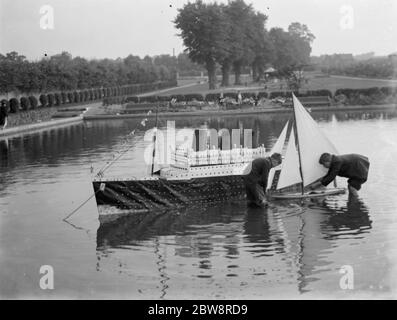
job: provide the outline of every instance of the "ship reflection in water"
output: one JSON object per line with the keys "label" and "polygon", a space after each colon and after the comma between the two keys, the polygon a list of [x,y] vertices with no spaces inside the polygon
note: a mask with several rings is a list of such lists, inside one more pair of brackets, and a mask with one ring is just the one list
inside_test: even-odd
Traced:
{"label": "ship reflection in water", "polygon": [[[336,275],[332,285],[336,290],[339,283],[340,274],[328,257],[339,239],[350,239],[351,245],[357,244],[371,229],[371,222],[368,209],[361,199],[353,198],[343,200],[331,197],[327,199],[290,202],[274,202],[267,209],[247,207],[244,201],[212,207],[191,208],[181,211],[167,211],[160,213],[121,213],[117,218],[112,214],[112,221],[102,216],[97,235],[97,270],[101,272],[103,268],[115,268],[122,272],[134,274],[136,263],[134,255],[120,255],[120,250],[149,248],[157,268],[158,290],[158,298],[174,298],[183,287],[178,287],[178,279],[192,278],[188,295],[194,291],[194,278],[201,280],[209,295],[212,287],[214,292],[226,282],[232,287],[230,279],[239,279],[238,287],[245,290],[254,283],[268,287],[273,285],[288,286],[289,290],[294,287],[298,293],[309,292],[319,272],[332,272]],[[111,259],[114,252],[119,262],[109,264],[107,260]]]}

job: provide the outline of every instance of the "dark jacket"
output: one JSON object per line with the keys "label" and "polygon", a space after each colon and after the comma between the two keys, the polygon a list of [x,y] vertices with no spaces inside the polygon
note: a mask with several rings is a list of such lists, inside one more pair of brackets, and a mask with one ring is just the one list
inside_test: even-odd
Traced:
{"label": "dark jacket", "polygon": [[252,184],[256,183],[260,184],[266,191],[268,177],[270,169],[272,168],[272,164],[271,163],[270,158],[258,158],[252,161],[252,165],[251,172],[245,177],[246,181],[246,183],[252,183]]}
{"label": "dark jacket", "polygon": [[336,176],[348,178],[364,182],[367,180],[369,167],[369,161],[367,157],[357,154],[347,154],[347,155],[334,156],[333,154],[330,167],[327,175],[322,178],[321,182],[325,187],[334,180]]}

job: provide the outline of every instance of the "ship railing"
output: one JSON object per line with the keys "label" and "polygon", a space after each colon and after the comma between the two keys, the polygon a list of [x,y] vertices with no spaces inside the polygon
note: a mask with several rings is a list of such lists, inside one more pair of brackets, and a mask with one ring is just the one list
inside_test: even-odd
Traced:
{"label": "ship railing", "polygon": [[245,163],[250,162],[259,157],[263,157],[268,156],[263,145],[257,148],[245,148],[234,145],[232,149],[228,150],[224,150],[213,148],[200,151],[193,151],[192,149],[178,148],[174,151],[171,152],[171,166],[187,170],[191,167],[198,166]]}

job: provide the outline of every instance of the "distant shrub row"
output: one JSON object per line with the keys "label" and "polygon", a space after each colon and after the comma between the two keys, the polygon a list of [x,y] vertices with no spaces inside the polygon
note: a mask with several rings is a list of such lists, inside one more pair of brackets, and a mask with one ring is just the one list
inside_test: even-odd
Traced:
{"label": "distant shrub row", "polygon": [[104,98],[124,96],[131,94],[135,94],[144,92],[157,90],[177,85],[176,81],[162,81],[164,82],[159,82],[144,84],[138,84],[119,87],[97,88],[77,91],[41,94],[37,97],[32,95],[28,97],[24,96],[19,99],[15,98],[12,98],[8,100],[4,99],[0,101],[5,103],[10,113],[16,113],[22,110],[27,110],[39,108],[58,106],[66,104],[86,102],[100,100]]}
{"label": "distant shrub row", "polygon": [[397,100],[397,87],[371,87],[373,88],[357,89],[340,89],[336,90],[334,99],[338,103],[350,105],[361,105],[384,104],[395,103]]}
{"label": "distant shrub row", "polygon": [[340,89],[336,90],[335,95],[336,96],[342,94],[348,97],[352,96],[353,95],[362,95],[369,96],[379,94],[383,94],[387,96],[389,96],[396,95],[397,91],[397,87],[370,87],[372,88],[358,89]]}
{"label": "distant shrub row", "polygon": [[[356,89],[337,89],[334,96],[331,91],[326,89],[316,90],[309,90],[302,92],[295,91],[294,94],[298,97],[323,96],[327,96],[330,98],[334,98],[343,93],[346,97],[359,95],[368,96],[380,95],[389,96],[395,96],[397,88],[389,87],[380,87],[382,88],[374,87],[376,88]],[[218,101],[220,97],[220,93],[209,93],[205,95],[199,94],[183,94],[163,96],[159,96],[155,95],[139,97],[137,96],[130,96],[125,98],[125,102],[142,103],[147,103],[168,102],[175,98],[178,102],[205,101],[212,101],[210,102]],[[291,91],[277,91],[271,92],[261,91],[259,92],[242,92],[241,94],[243,99],[247,99],[251,98],[258,99],[264,98],[273,99],[278,97],[289,98],[291,97]],[[222,95],[227,98],[237,99],[237,92],[226,92]]]}
{"label": "distant shrub row", "polygon": [[[147,103],[164,102],[170,101],[174,99],[179,102],[204,101],[210,101],[212,102],[217,101],[220,97],[220,93],[210,93],[205,95],[199,94],[181,94],[165,96],[143,96],[139,97],[137,96],[131,96],[126,98],[126,102],[143,103]],[[243,99],[250,98],[268,98],[268,92],[261,92],[257,93],[253,92],[242,92],[241,94]],[[222,94],[224,98],[228,98],[237,99],[237,92],[226,92]]]}

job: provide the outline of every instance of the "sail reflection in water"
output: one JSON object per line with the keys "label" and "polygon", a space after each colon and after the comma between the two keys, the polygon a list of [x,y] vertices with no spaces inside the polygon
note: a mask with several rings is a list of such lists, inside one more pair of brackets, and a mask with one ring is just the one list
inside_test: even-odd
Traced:
{"label": "sail reflection in water", "polygon": [[[178,279],[188,277],[211,281],[207,285],[211,287],[215,282],[240,277],[242,273],[247,281],[240,281],[239,285],[272,284],[292,286],[301,293],[310,291],[310,284],[315,281],[317,272],[330,270],[332,262],[327,259],[327,253],[334,245],[331,240],[345,239],[350,236],[353,241],[372,228],[367,207],[359,200],[350,199],[344,203],[334,197],[327,200],[308,200],[296,202],[279,202],[267,209],[253,209],[239,203],[207,208],[198,208],[181,211],[166,211],[161,213],[125,214],[112,221],[102,221],[97,232],[98,269],[109,268],[122,268],[126,272],[133,273],[135,263],[133,255],[122,255],[126,260],[111,263],[113,251],[120,258],[120,250],[139,250],[150,247],[158,271],[159,297],[165,297],[168,291],[172,289],[171,296],[175,297]],[[173,289],[169,288],[169,283],[173,283]],[[334,288],[339,283],[335,279]]]}

